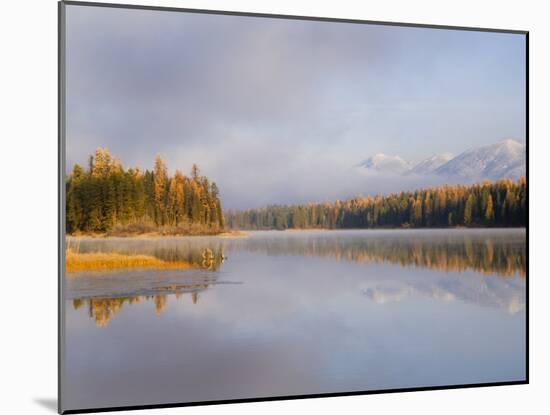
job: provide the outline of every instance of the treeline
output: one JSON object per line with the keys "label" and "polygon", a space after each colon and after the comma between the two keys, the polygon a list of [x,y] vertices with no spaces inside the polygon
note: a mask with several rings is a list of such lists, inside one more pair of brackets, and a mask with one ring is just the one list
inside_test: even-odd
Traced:
{"label": "treeline", "polygon": [[108,232],[116,234],[155,232],[178,234],[203,233],[217,233],[223,229],[224,221],[218,187],[205,176],[201,176],[197,164],[193,165],[190,177],[185,176],[180,170],[176,170],[173,176],[168,176],[166,164],[158,154],[152,171],[135,168],[124,169],[118,160],[113,157],[107,149],[98,148],[94,156],[90,156],[88,169],[76,164],[66,180],[66,227],[68,233],[89,232]]}
{"label": "treeline", "polygon": [[517,182],[507,179],[491,182],[487,181],[469,186],[461,185],[444,186],[408,192],[403,192],[385,196],[359,197],[343,201],[338,200],[333,203],[312,203],[300,205],[275,205],[264,208],[236,211],[229,211],[225,214],[227,225],[231,228],[256,230],[263,229],[293,229],[326,228],[330,229],[412,227],[452,227],[456,226],[477,227],[501,226],[506,227],[521,227],[526,225],[527,216],[526,197],[526,181],[523,176]]}

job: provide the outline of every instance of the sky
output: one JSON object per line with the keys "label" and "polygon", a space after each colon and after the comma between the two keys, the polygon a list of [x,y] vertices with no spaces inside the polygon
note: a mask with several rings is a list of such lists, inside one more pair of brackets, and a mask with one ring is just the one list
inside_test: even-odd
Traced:
{"label": "sky", "polygon": [[525,143],[525,36],[516,34],[244,17],[67,5],[66,25],[66,157],[69,170],[76,163],[84,164],[97,147],[106,147],[127,167],[152,168],[155,154],[163,156],[171,173],[177,168],[187,173],[196,161],[203,173],[218,184],[224,208],[253,208],[275,203],[300,203],[411,189],[429,183],[401,177],[370,177],[357,173],[357,163],[377,153],[396,155],[415,163],[431,155],[449,152],[456,155],[467,149],[511,138]]}

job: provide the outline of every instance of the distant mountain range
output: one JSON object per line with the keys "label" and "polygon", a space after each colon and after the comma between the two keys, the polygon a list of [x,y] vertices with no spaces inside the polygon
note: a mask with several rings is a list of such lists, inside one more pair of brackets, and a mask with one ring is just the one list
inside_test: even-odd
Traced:
{"label": "distant mountain range", "polygon": [[380,153],[370,157],[359,164],[359,167],[363,167],[371,171],[382,173],[404,174],[410,170],[411,170],[411,164],[407,162],[398,156],[391,156]]}
{"label": "distant mountain range", "polygon": [[408,173],[413,174],[423,175],[427,174],[431,174],[438,168],[452,160],[454,156],[450,153],[444,153],[439,155],[435,155],[423,160],[410,169]]}
{"label": "distant mountain range", "polygon": [[464,179],[468,180],[479,179],[488,179],[495,180],[501,178],[507,178],[516,179],[526,174],[526,146],[512,139],[507,139],[494,144],[475,148],[467,150],[455,157],[449,153],[430,156],[416,164],[408,162],[399,156],[393,156],[380,153],[368,158],[359,164],[359,167],[376,174],[397,175],[440,176],[453,179]]}

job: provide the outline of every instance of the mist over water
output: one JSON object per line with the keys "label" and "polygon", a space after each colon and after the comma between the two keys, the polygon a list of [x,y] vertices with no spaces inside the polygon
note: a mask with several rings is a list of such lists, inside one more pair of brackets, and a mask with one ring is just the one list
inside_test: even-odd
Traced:
{"label": "mist over water", "polygon": [[195,237],[187,238],[81,239],[79,248],[84,252],[144,253],[178,261],[181,255],[202,257],[201,251],[208,248],[216,253],[217,264],[186,270],[140,270],[68,274],[66,281],[66,386],[69,408],[148,404],[304,394],[518,380],[525,378],[525,230],[439,230],[252,232],[245,238]]}

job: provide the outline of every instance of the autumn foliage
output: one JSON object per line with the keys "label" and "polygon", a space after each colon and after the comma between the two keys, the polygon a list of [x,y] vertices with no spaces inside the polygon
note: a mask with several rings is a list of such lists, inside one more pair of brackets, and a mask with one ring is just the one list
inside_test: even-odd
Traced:
{"label": "autumn foliage", "polygon": [[457,226],[474,227],[519,227],[526,226],[527,214],[527,193],[526,180],[522,177],[516,183],[509,179],[504,179],[493,182],[487,181],[472,185],[457,185],[436,187],[421,190],[369,197],[358,197],[343,201],[338,200],[332,203],[312,203],[300,205],[275,205],[264,208],[228,212],[225,217],[229,228],[248,229],[300,229],[315,228],[338,229],[354,228],[429,227],[453,227]]}
{"label": "autumn foliage", "polygon": [[157,232],[169,234],[214,233],[220,232],[224,226],[224,222],[218,188],[215,183],[211,183],[207,177],[201,175],[197,166],[193,165],[190,177],[185,176],[180,170],[176,170],[174,176],[169,176],[166,165],[160,156],[156,157],[153,171],[136,168],[124,169],[119,161],[114,158],[107,149],[98,148],[94,156],[90,156],[89,165],[87,170],[76,164],[66,180],[66,225],[68,233],[136,233]]}

